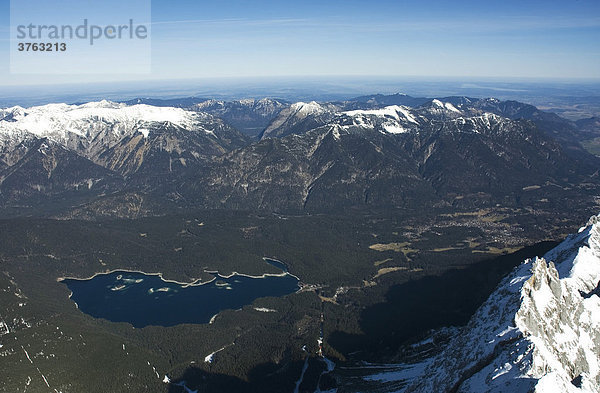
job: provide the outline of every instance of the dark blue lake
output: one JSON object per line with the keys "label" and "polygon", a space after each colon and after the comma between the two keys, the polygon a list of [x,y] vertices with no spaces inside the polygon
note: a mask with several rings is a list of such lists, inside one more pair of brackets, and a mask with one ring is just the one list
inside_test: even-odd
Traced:
{"label": "dark blue lake", "polygon": [[[258,278],[236,275],[227,278],[216,274],[214,280],[206,284],[185,286],[177,283],[163,281],[159,276],[146,274],[121,271],[97,275],[89,280],[67,279],[63,281],[72,292],[71,299],[76,302],[81,311],[97,318],[103,318],[115,322],[127,322],[138,328],[150,325],[169,326],[186,323],[208,323],[215,314],[226,309],[238,309],[253,302],[257,298],[271,296],[278,297],[298,291],[298,279],[294,276],[286,273],[280,276],[267,276]],[[266,261],[279,268],[286,269],[280,261]]]}

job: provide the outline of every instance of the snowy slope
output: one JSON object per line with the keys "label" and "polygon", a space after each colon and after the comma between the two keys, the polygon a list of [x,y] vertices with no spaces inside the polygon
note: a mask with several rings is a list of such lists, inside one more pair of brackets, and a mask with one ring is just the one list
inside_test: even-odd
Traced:
{"label": "snowy slope", "polygon": [[52,104],[28,108],[15,107],[0,110],[0,146],[13,145],[30,136],[47,138],[70,148],[80,148],[99,139],[109,143],[117,141],[124,136],[139,132],[147,136],[147,128],[152,123],[171,123],[182,128],[193,130],[201,129],[208,133],[211,133],[201,127],[202,114],[171,107],[158,107],[146,105],[134,105],[130,106],[106,101],[100,101],[80,105]]}
{"label": "snowy slope", "polygon": [[145,168],[151,172],[163,170],[171,171],[174,165],[184,168],[208,157],[218,156],[231,149],[240,147],[246,143],[245,138],[234,129],[210,114],[173,107],[163,107],[140,104],[130,105],[105,101],[99,101],[80,105],[52,104],[28,108],[15,107],[0,110],[0,166],[14,166],[37,140],[45,139],[105,168],[123,175],[129,175]]}
{"label": "snowy slope", "polygon": [[356,110],[343,112],[338,120],[344,128],[349,129],[356,127],[374,129],[384,133],[392,133],[394,134],[408,132],[409,129],[417,127],[420,123],[418,117],[411,108],[395,105],[385,107],[381,109],[365,110]]}

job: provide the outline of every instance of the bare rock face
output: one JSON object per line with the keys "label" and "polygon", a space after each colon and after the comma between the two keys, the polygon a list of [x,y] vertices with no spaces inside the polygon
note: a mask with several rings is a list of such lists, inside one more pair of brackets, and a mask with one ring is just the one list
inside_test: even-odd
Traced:
{"label": "bare rock face", "polygon": [[313,101],[309,103],[300,102],[295,103],[284,109],[278,115],[265,129],[260,136],[261,139],[276,137],[282,137],[293,134],[301,134],[324,125],[331,121],[335,116],[335,114],[340,108],[333,104],[320,104]]}
{"label": "bare rock face", "polygon": [[[600,384],[600,299],[597,294],[589,295],[597,291],[598,283],[598,250],[596,244],[591,247],[581,247],[575,259],[570,274],[561,280],[559,273],[552,262],[548,263],[541,258],[534,263],[532,277],[523,285],[521,306],[515,317],[516,324],[525,337],[534,344],[530,373],[533,377],[558,381],[580,381],[572,385],[579,385],[583,391],[598,391]],[[598,240],[598,224],[591,226],[589,241],[594,242]],[[549,382],[542,381],[542,386]]]}

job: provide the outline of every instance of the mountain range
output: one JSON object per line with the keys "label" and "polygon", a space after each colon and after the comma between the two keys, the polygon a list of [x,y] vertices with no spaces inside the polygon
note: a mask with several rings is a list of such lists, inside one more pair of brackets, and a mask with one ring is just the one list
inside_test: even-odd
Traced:
{"label": "mountain range", "polygon": [[598,133],[593,121],[574,123],[529,105],[511,101],[457,97],[438,99],[415,98],[399,94],[390,96],[377,95],[340,102],[291,104],[271,99],[232,101],[181,99],[175,102],[140,99],[125,103],[103,101],[77,105],[55,104],[29,108],[14,107],[0,110],[0,203],[7,214],[23,214],[43,202],[46,215],[113,215],[136,216],[140,209],[114,206],[129,198],[140,199],[149,211],[187,208],[216,208],[308,212],[344,208],[408,208],[430,206],[485,206],[499,204],[517,206],[524,202],[550,204],[590,197],[598,184],[598,158],[582,149],[580,136]]}

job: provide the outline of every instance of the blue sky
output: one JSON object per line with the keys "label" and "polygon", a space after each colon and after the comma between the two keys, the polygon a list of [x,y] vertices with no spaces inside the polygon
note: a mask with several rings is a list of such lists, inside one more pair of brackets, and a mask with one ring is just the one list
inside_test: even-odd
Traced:
{"label": "blue sky", "polygon": [[[0,0],[0,85],[11,85],[73,82],[77,83],[149,79],[159,80],[192,78],[351,75],[481,78],[485,77],[520,78],[600,79],[600,0],[540,1],[401,1],[307,0],[300,2],[256,0],[252,1],[210,1],[188,0],[152,1],[152,73],[142,75],[102,75],[102,65],[98,66],[99,74],[66,76],[46,75],[11,75],[9,71],[10,25],[9,18],[10,0]],[[56,11],[49,9],[43,12],[68,13],[69,7],[62,6]],[[77,0],[77,4],[85,4],[87,0]]]}

